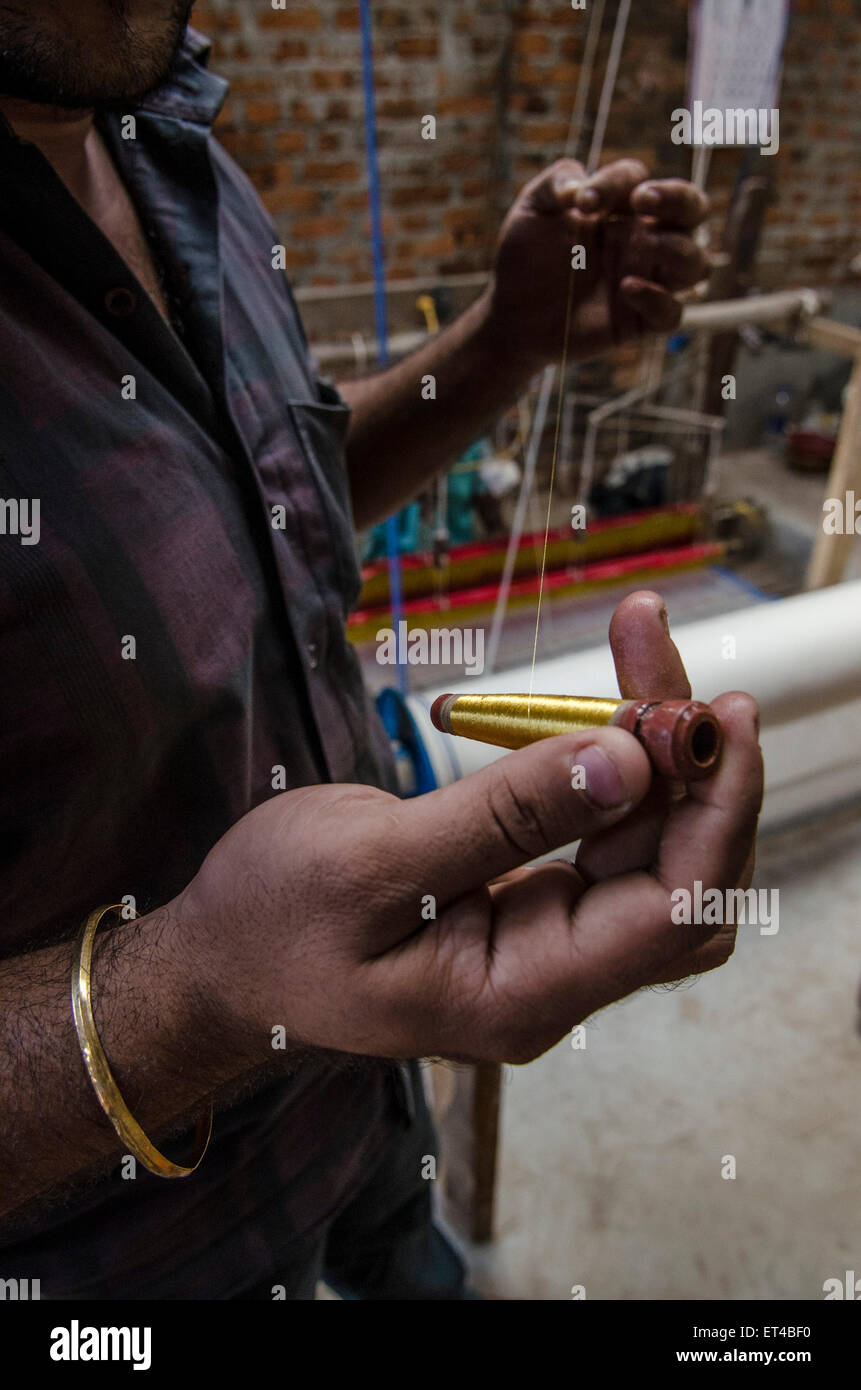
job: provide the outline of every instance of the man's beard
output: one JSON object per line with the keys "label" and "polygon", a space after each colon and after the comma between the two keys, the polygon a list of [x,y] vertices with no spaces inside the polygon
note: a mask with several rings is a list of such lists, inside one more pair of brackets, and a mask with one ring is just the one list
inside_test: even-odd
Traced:
{"label": "man's beard", "polygon": [[[194,0],[161,0],[161,5],[149,4],[149,12],[163,7],[165,16],[145,30],[128,17],[129,0],[104,0],[105,16],[101,42],[74,32],[74,5],[67,8],[61,0],[0,0],[0,94],[60,108],[77,109],[110,106],[129,107],[166,78],[182,41]],[[66,11],[58,23],[52,22],[60,8]]]}

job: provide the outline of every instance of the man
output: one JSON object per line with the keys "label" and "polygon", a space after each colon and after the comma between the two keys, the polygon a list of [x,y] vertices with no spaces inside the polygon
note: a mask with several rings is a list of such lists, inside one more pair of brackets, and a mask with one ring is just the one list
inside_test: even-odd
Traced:
{"label": "man", "polygon": [[[571,283],[571,350],[586,356],[629,334],[673,327],[680,313],[673,297],[704,271],[688,231],[705,215],[702,197],[683,182],[650,183],[635,160],[612,165],[591,178],[564,160],[524,189],[503,226],[492,288],[456,323],[411,359],[342,393],[314,379],[289,287],[272,264],[273,231],[247,182],[209,134],[226,85],[205,70],[206,43],[185,27],[191,6],[171,0],[48,0],[0,4],[0,466],[3,496],[40,525],[0,536],[2,832],[0,1155],[4,1274],[41,1279],[42,1298],[307,1298],[321,1272],[349,1298],[465,1298],[461,1262],[433,1225],[421,1165],[434,1140],[411,1057],[530,1060],[596,1009],[653,980],[678,977],[723,961],[732,943],[671,924],[669,893],[696,880],[721,888],[749,882],[761,782],[754,703],[738,694],[716,702],[728,739],[720,772],[672,803],[634,738],[612,729],[539,743],[429,797],[399,802],[381,728],[367,706],[343,624],[357,591],[350,506],[363,526],[396,507],[472,440],[562,346]],[[100,1107],[77,1043],[68,996],[74,937],[96,906],[134,901],[139,919],[112,918],[97,932],[92,969],[94,1021],[124,1104],[145,1133],[182,1162],[190,1123],[215,1098],[213,1142],[195,1174],[169,1183],[135,1163]],[[622,692],[678,697],[689,690],[658,597],[643,593],[620,606],[611,633]],[[578,862],[522,868],[531,858],[583,836]],[[571,244],[586,246],[587,268],[570,278]],[[420,380],[436,375],[436,405],[421,402]],[[572,790],[572,765],[585,769],[586,791]],[[437,919],[423,922],[420,905],[431,894]]]}

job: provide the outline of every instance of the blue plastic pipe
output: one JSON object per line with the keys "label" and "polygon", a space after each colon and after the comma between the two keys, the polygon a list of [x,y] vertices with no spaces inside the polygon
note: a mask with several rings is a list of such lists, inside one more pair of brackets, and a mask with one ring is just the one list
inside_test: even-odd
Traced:
{"label": "blue plastic pipe", "polygon": [[[370,0],[360,0],[360,9],[365,122],[366,161],[369,191],[373,269],[375,327],[379,345],[378,360],[383,370],[389,363],[386,288],[376,129],[371,9]],[[394,514],[387,518],[385,525],[392,625],[398,638],[403,614],[398,518]],[[401,643],[397,639],[396,646],[398,653],[397,676],[398,687],[403,694],[408,690],[407,668],[400,651]]]}

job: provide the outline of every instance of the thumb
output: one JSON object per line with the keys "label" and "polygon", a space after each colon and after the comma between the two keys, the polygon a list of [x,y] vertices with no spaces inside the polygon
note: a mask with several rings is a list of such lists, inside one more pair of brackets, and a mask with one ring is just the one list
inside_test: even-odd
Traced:
{"label": "thumb", "polygon": [[524,204],[541,213],[557,213],[561,208],[574,206],[578,192],[587,176],[580,162],[563,157],[534,177],[523,189],[520,196]]}
{"label": "thumb", "polygon": [[446,903],[533,859],[618,822],[645,796],[651,782],[651,770],[647,754],[634,737],[621,729],[601,728],[553,737],[512,753],[447,787],[404,804],[404,824],[409,838],[418,848],[414,856],[415,876]]}

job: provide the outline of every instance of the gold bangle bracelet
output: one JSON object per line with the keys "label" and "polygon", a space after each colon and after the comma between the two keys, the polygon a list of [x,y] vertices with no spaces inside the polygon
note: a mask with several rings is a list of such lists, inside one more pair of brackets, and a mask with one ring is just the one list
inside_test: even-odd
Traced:
{"label": "gold bangle bracelet", "polygon": [[75,1027],[87,1072],[101,1106],[129,1152],[153,1174],[167,1178],[186,1177],[195,1171],[206,1153],[211,1135],[213,1114],[211,1105],[197,1122],[193,1160],[188,1167],[171,1162],[155,1148],[129,1111],[116,1084],[97,1032],[91,1004],[91,970],[94,937],[105,913],[123,909],[123,903],[101,907],[89,915],[78,936],[72,966],[72,1005]]}

